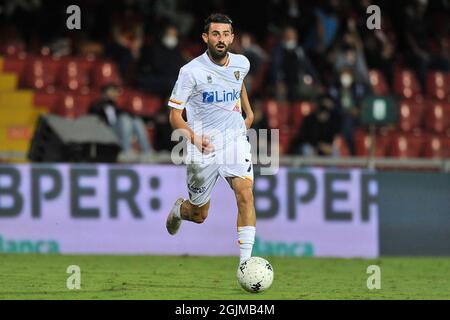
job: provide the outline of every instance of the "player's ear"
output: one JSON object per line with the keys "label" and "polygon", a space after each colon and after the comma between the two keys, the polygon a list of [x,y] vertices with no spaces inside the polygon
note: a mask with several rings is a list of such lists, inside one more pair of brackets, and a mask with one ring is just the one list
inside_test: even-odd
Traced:
{"label": "player's ear", "polygon": [[234,40],[234,33],[231,34],[231,39],[230,44],[232,44]]}
{"label": "player's ear", "polygon": [[202,38],[205,43],[208,43],[208,34],[206,33],[202,33]]}

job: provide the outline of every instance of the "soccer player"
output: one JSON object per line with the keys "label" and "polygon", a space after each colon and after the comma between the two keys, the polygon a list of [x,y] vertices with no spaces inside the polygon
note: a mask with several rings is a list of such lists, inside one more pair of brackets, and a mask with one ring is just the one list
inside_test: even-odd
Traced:
{"label": "soccer player", "polygon": [[[238,240],[240,247],[240,262],[250,259],[255,237],[256,217],[253,196],[253,170],[249,143],[246,136],[247,129],[252,125],[253,114],[243,81],[251,65],[245,56],[228,52],[234,36],[231,18],[223,14],[212,14],[206,19],[202,37],[207,46],[207,51],[182,67],[168,103],[171,108],[170,115],[170,123],[174,129],[182,129],[188,142],[188,158],[193,161],[187,162],[187,185],[190,199],[179,198],[168,215],[166,225],[168,231],[172,236],[177,232],[183,220],[199,223],[204,222],[208,215],[212,190],[220,176],[226,180],[235,194],[238,209],[237,222]],[[186,107],[187,123],[182,116],[182,111]],[[244,121],[241,108],[245,111],[246,117]],[[225,160],[233,157],[233,161]]]}

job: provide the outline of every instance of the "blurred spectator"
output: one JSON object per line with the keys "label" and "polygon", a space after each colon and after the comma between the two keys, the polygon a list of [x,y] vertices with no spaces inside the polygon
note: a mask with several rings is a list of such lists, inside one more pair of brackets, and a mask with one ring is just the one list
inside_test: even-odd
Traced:
{"label": "blurred spectator", "polygon": [[368,87],[363,83],[355,81],[354,70],[352,69],[342,69],[339,74],[338,83],[330,88],[330,94],[336,104],[336,112],[338,113],[340,120],[340,131],[343,135],[351,153],[354,155],[355,151],[353,138],[355,131],[360,124],[360,111],[361,103],[368,91]]}
{"label": "blurred spectator", "polygon": [[286,98],[290,101],[309,98],[313,94],[311,86],[314,83],[319,83],[319,77],[316,71],[305,52],[298,42],[298,34],[295,28],[291,27],[286,27],[283,32],[282,41],[274,50],[272,57],[272,63],[270,69],[270,82],[277,98],[282,99]]}
{"label": "blurred spectator", "polygon": [[174,25],[169,25],[164,30],[160,38],[156,43],[143,47],[139,67],[138,86],[143,89],[155,94],[157,94],[164,98],[169,95],[177,79],[180,68],[186,63],[179,49],[178,29]]}
{"label": "blurred spectator", "polygon": [[123,8],[123,12],[116,13],[113,19],[112,32],[113,41],[105,49],[105,54],[116,62],[123,79],[127,79],[130,72],[130,68],[134,62],[139,59],[144,36],[143,31],[144,26],[142,20],[142,18],[133,2],[125,3],[125,8]]}
{"label": "blurred spectator", "polygon": [[366,64],[364,54],[363,45],[356,28],[356,24],[353,19],[349,19],[347,22],[348,31],[343,34],[342,40],[338,46],[338,49],[331,55],[334,65],[335,73],[338,74],[344,69],[351,69],[354,76],[354,81],[369,85],[370,82],[367,65]]}
{"label": "blurred spectator", "polygon": [[393,73],[395,59],[396,47],[392,34],[386,30],[387,20],[383,15],[381,18],[381,29],[369,30],[364,26],[363,40],[364,48],[364,52],[367,62],[368,69],[375,69],[380,70],[383,74],[385,79],[391,88],[393,88],[393,83],[394,71]]}
{"label": "blurred spectator", "polygon": [[156,15],[166,20],[165,21],[175,25],[182,35],[188,35],[194,23],[194,19],[193,15],[183,10],[185,8],[180,8],[180,1],[174,0],[156,0],[154,8]]}
{"label": "blurred spectator", "polygon": [[337,114],[334,109],[334,102],[329,95],[322,95],[319,100],[317,109],[304,118],[298,135],[294,140],[292,146],[292,153],[297,154],[301,154],[305,156],[338,156],[338,149],[333,146],[334,139],[339,132],[339,119]]}
{"label": "blurred spectator", "polygon": [[[252,105],[254,116],[254,120],[251,128],[255,130],[258,138],[257,141],[257,146],[252,146],[252,148],[256,148],[257,155],[270,155],[271,138],[271,134],[270,134],[268,118],[266,113],[264,113],[262,106],[262,100],[257,99],[252,101]],[[260,130],[267,130],[266,138],[262,139]]]}
{"label": "blurred spectator", "polygon": [[242,54],[247,57],[250,62],[250,69],[245,79],[246,88],[248,93],[250,97],[253,96],[255,89],[259,89],[254,87],[258,81],[258,77],[262,77],[262,70],[263,64],[267,63],[269,58],[267,54],[255,41],[253,37],[250,33],[243,32],[240,36],[236,37],[233,43],[233,51],[236,53]]}
{"label": "blurred spectator", "polygon": [[449,71],[449,56],[436,55],[431,52],[430,41],[432,37],[432,33],[429,27],[430,20],[425,19],[428,4],[428,0],[416,0],[416,1],[406,6],[404,10],[404,19],[402,27],[405,45],[405,59],[407,64],[414,69],[416,73],[423,92],[426,92],[426,77],[429,69],[437,69],[443,71]]}
{"label": "blurred spectator", "polygon": [[323,57],[334,41],[339,27],[338,8],[339,4],[337,0],[326,0],[324,5],[322,7],[318,6],[314,9],[315,24],[307,35],[305,43],[305,48],[308,52],[312,52],[318,56]]}
{"label": "blurred spectator", "polygon": [[153,120],[154,126],[154,133],[155,131],[154,140],[154,149],[159,152],[164,151],[171,151],[172,149],[178,142],[171,140],[171,135],[173,130],[170,124],[169,119],[170,108],[165,107],[155,116]]}
{"label": "blurred spectator", "polygon": [[128,113],[119,108],[117,101],[120,94],[120,88],[114,84],[108,84],[102,88],[102,95],[101,99],[92,105],[89,110],[89,113],[96,115],[109,126],[110,126],[118,138],[121,144],[122,150],[126,157],[132,157],[132,144],[133,134],[135,134],[138,141],[141,152],[145,155],[149,155],[151,152],[151,148],[148,139],[145,124],[141,118]]}

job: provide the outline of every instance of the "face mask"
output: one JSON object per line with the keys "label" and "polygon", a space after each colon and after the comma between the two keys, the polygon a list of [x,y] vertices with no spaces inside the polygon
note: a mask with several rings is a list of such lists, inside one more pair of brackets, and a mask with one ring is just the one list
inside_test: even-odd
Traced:
{"label": "face mask", "polygon": [[297,44],[295,40],[289,40],[284,42],[284,46],[287,50],[291,50],[296,48]]}
{"label": "face mask", "polygon": [[178,43],[178,38],[173,36],[164,36],[162,40],[162,42],[167,48],[172,49],[176,47]]}
{"label": "face mask", "polygon": [[340,78],[341,84],[345,87],[350,87],[353,81],[353,79],[351,75],[347,74],[343,74],[343,76],[342,74]]}

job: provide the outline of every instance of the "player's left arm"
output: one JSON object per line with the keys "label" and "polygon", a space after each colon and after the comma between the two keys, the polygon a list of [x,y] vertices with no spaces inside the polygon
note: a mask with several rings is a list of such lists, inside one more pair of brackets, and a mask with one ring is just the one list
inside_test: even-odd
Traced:
{"label": "player's left arm", "polygon": [[253,123],[254,117],[253,111],[252,111],[247,92],[244,83],[242,83],[242,87],[240,95],[241,105],[242,108],[246,115],[245,122],[247,129],[249,129]]}

